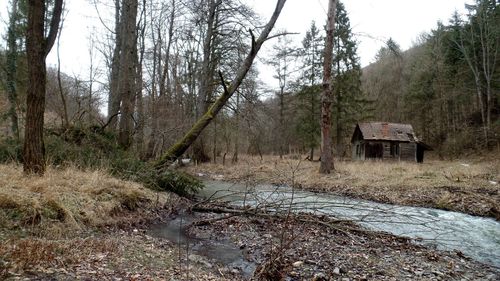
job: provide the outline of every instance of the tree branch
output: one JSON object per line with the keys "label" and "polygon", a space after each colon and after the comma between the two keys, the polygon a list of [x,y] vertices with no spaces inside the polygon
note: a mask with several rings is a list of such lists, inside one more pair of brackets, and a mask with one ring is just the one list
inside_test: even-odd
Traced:
{"label": "tree branch", "polygon": [[59,28],[59,25],[63,8],[63,0],[55,0],[50,27],[50,29],[47,38],[45,39],[44,46],[44,53],[45,57],[46,57],[52,48],[55,42]]}

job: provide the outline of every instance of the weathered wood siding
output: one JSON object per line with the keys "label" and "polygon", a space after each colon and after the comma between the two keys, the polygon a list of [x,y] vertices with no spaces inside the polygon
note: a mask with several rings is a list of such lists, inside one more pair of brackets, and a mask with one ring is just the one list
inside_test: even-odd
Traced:
{"label": "weathered wood siding", "polygon": [[416,143],[400,143],[400,160],[411,161],[416,161]]}
{"label": "weathered wood siding", "polygon": [[386,160],[394,159],[392,155],[391,154],[391,142],[383,142],[384,151],[383,152],[383,159]]}

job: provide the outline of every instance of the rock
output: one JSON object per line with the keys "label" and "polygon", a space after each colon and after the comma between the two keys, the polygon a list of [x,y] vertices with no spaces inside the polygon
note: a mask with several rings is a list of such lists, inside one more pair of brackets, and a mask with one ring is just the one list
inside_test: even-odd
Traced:
{"label": "rock", "polygon": [[201,264],[208,268],[212,268],[213,266],[212,264],[207,261],[201,256],[194,254],[190,254],[188,257],[189,260],[195,263]]}
{"label": "rock", "polygon": [[328,280],[326,275],[322,272],[319,272],[314,275],[312,280],[315,281],[324,281]]}
{"label": "rock", "polygon": [[437,270],[431,272],[433,273],[433,274],[437,276],[444,276],[445,274]]}
{"label": "rock", "polygon": [[302,261],[297,261],[292,264],[294,268],[295,267],[299,267],[302,266],[304,262]]}
{"label": "rock", "polygon": [[262,236],[262,237],[270,239],[271,237],[272,239],[272,235],[267,233],[263,235]]}
{"label": "rock", "polygon": [[334,274],[339,275],[340,275],[341,272],[339,267],[335,267],[333,271]]}

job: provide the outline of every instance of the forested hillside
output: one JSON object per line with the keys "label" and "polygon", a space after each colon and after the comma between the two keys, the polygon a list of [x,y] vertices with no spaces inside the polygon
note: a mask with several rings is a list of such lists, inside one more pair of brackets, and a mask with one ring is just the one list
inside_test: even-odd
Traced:
{"label": "forested hillside", "polygon": [[468,13],[466,18],[462,18],[457,14],[451,15],[449,23],[440,23],[431,31],[420,36],[414,47],[405,51],[401,50],[396,42],[389,40],[386,47],[379,50],[376,62],[363,69],[363,92],[367,99],[373,100],[373,119],[385,120],[412,124],[422,138],[434,146],[441,157],[453,156],[499,146],[500,136],[500,67],[498,51],[500,46],[500,11],[495,1],[479,1],[467,8]]}
{"label": "forested hillside", "polygon": [[[376,41],[378,35],[358,33],[350,18],[355,1],[217,0],[9,0],[0,46],[0,280],[382,280],[498,280],[500,264],[500,61],[500,9],[497,0],[471,0],[466,16],[450,11],[450,22],[437,23],[434,29],[419,36],[414,46],[404,51],[394,39],[388,39],[369,66],[361,65],[361,35]],[[303,35],[278,27],[286,4],[296,5],[292,20],[298,20],[312,5],[317,8]],[[375,19],[409,11],[391,9],[397,1],[361,1],[366,16],[375,5],[385,11]],[[73,61],[63,61],[68,48],[64,38],[71,38],[89,48]],[[430,10],[446,1],[420,0],[403,4]],[[88,25],[89,35],[60,36],[76,24]],[[93,13],[82,21],[73,21],[85,7]],[[263,18],[251,4],[257,3],[270,9]],[[80,74],[63,70],[69,64],[84,69]],[[424,157],[424,152],[433,149],[438,157]]]}

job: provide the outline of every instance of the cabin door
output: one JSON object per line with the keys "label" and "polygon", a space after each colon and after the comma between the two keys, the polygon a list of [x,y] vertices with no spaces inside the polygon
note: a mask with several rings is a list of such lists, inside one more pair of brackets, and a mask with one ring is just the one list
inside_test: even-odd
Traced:
{"label": "cabin door", "polygon": [[417,144],[416,156],[418,164],[419,163],[423,163],[424,155],[424,149],[421,145]]}
{"label": "cabin door", "polygon": [[366,155],[365,153],[366,158],[382,158],[383,154],[383,145],[380,143],[367,143],[366,146]]}

